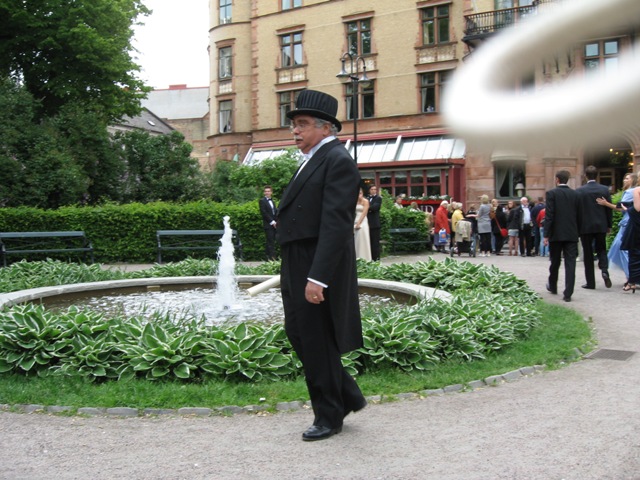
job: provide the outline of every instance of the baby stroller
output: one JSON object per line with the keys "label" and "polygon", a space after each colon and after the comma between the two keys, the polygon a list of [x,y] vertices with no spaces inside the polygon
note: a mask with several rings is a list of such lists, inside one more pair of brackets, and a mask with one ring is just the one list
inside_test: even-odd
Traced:
{"label": "baby stroller", "polygon": [[450,251],[452,258],[456,253],[459,257],[463,253],[468,253],[470,257],[476,257],[476,235],[474,232],[473,225],[471,221],[464,219],[458,222],[456,226],[455,243]]}

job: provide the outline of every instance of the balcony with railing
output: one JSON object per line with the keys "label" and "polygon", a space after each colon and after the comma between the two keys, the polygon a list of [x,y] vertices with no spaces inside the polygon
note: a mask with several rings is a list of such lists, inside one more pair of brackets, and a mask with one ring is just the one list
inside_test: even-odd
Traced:
{"label": "balcony with railing", "polygon": [[532,5],[484,12],[465,16],[465,27],[463,41],[473,48],[489,37],[503,29],[513,26],[526,18],[537,14],[550,4],[557,3],[558,0],[540,0]]}

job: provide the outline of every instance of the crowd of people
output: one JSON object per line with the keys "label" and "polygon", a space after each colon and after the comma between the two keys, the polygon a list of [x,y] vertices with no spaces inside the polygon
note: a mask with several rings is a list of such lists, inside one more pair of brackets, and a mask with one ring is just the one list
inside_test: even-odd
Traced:
{"label": "crowd of people", "polygon": [[[432,244],[436,252],[461,254],[468,239],[472,238],[471,247],[476,249],[479,256],[503,255],[529,257],[549,257],[550,273],[547,289],[553,293],[557,293],[558,271],[563,258],[565,262],[565,287],[562,299],[570,302],[575,281],[575,269],[580,243],[585,272],[584,289],[596,289],[595,266],[596,261],[606,288],[612,288],[608,268],[611,263],[624,270],[627,280],[622,291],[634,293],[640,281],[640,178],[631,172],[624,177],[622,200],[616,204],[612,203],[609,188],[596,182],[597,170],[595,166],[588,166],[583,173],[587,183],[574,190],[568,187],[569,171],[559,171],[556,175],[556,187],[547,192],[547,197],[538,197],[532,206],[526,196],[517,201],[509,200],[505,206],[483,194],[479,199],[481,206],[470,205],[465,214],[462,202],[443,200],[432,218],[426,217],[425,221],[431,226]],[[618,225],[619,231],[608,250],[606,246],[606,238],[612,227],[612,210],[622,211],[623,215]]]}

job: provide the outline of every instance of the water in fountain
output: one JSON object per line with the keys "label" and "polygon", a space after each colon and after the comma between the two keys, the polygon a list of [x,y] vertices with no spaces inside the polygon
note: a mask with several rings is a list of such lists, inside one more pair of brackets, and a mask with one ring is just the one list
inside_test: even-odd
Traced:
{"label": "water in fountain", "polygon": [[[169,313],[178,318],[184,316],[203,318],[207,325],[233,324],[251,321],[265,323],[281,322],[284,314],[279,289],[271,289],[253,297],[238,287],[235,275],[235,260],[230,217],[224,216],[224,232],[218,252],[218,272],[216,289],[194,288],[186,290],[132,292],[111,294],[87,295],[80,298],[76,296],[56,299],[44,299],[43,303],[54,310],[64,310],[72,305],[81,306],[103,313],[108,316],[119,315],[131,316],[140,315],[151,319],[152,312]],[[373,302],[388,303],[390,299],[366,295],[360,295],[361,309]]]}
{"label": "water in fountain", "polygon": [[232,240],[232,230],[230,226],[230,216],[223,217],[224,229],[224,233],[221,240],[221,246],[218,251],[218,271],[216,295],[216,301],[224,309],[238,308],[241,306],[236,304],[236,300],[237,286],[235,278],[235,265],[234,248]]}

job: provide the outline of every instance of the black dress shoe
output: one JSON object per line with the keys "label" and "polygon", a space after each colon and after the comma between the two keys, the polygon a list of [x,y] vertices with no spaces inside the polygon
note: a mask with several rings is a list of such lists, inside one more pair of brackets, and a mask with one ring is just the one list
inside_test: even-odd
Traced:
{"label": "black dress shoe", "polygon": [[547,291],[548,291],[553,294],[557,294],[557,290],[553,289],[552,290],[549,284],[550,283],[547,283],[546,286]]}
{"label": "black dress shoe", "polygon": [[606,288],[610,288],[612,287],[612,283],[610,278],[608,272],[604,271],[603,270],[602,275]]}
{"label": "black dress shoe", "polygon": [[313,425],[302,434],[303,441],[313,441],[322,440],[330,437],[341,432],[342,431],[342,427],[331,428],[318,425]]}
{"label": "black dress shoe", "polygon": [[363,402],[356,407],[349,409],[345,409],[344,417],[343,418],[350,414],[351,413],[355,413],[365,408],[368,404],[366,400],[367,399],[363,399]]}
{"label": "black dress shoe", "polygon": [[582,288],[587,289],[595,289],[595,286],[590,286],[586,284],[582,285]]}
{"label": "black dress shoe", "polygon": [[563,299],[563,301],[567,302],[571,302],[571,297],[569,296],[564,296]]}

